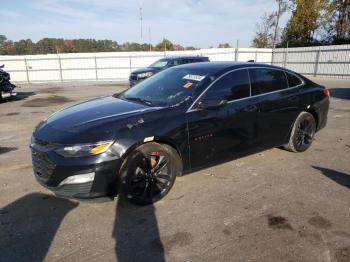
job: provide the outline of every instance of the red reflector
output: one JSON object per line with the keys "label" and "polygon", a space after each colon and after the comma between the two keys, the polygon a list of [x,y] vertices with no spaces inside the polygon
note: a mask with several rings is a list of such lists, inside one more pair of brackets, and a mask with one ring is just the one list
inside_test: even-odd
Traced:
{"label": "red reflector", "polygon": [[330,97],[330,93],[328,89],[326,88],[324,88],[323,91],[324,96],[326,97]]}

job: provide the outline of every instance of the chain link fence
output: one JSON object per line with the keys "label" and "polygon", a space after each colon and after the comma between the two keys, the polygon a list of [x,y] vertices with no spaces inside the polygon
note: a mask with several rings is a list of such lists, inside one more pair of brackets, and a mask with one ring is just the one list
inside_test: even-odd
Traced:
{"label": "chain link fence", "polygon": [[148,66],[155,61],[163,57],[176,56],[199,55],[209,57],[210,61],[246,61],[253,60],[258,63],[272,64],[290,69],[302,74],[306,75],[330,77],[350,77],[350,45],[345,45],[341,46],[317,47],[301,48],[279,49],[231,48],[205,49],[190,51],[150,52],[108,53],[59,54],[55,55],[15,56],[4,56],[0,57],[0,64],[5,64],[5,68],[11,75],[13,82],[27,82],[74,81],[91,80],[96,81],[100,80],[109,81],[126,81],[132,71],[139,68]]}

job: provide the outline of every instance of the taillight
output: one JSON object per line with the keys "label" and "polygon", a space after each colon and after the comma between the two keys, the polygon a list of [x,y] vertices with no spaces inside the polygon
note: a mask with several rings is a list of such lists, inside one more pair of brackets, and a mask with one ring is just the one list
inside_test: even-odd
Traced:
{"label": "taillight", "polygon": [[326,88],[324,88],[323,91],[323,95],[326,97],[330,97],[330,93],[328,89]]}

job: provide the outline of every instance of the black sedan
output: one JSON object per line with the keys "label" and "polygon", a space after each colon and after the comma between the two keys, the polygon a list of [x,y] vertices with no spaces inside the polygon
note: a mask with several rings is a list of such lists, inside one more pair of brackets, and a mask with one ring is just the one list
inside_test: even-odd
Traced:
{"label": "black sedan", "polygon": [[33,167],[35,176],[40,183],[60,196],[79,198],[115,197],[119,192],[133,203],[142,204],[152,203],[164,197],[172,187],[177,176],[199,167],[227,159],[227,156],[236,157],[242,153],[282,146],[293,152],[303,152],[309,148],[316,132],[326,125],[329,102],[329,93],[327,89],[294,72],[281,68],[267,65],[248,63],[217,62],[188,64],[167,69],[120,94],[97,98],[77,104],[57,112],[38,125],[33,134],[31,143]]}
{"label": "black sedan", "polygon": [[209,62],[209,61],[208,57],[198,56],[180,56],[178,57],[168,57],[160,59],[153,63],[149,66],[145,68],[140,68],[132,72],[129,77],[129,86],[131,87],[144,80],[159,72],[168,68],[180,65],[191,63],[205,62]]}

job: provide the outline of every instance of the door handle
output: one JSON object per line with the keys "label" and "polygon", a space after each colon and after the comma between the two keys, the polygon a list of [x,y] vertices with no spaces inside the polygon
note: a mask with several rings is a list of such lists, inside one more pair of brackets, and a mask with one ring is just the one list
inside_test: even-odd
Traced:
{"label": "door handle", "polygon": [[250,105],[246,107],[245,107],[244,111],[248,112],[252,112],[257,111],[258,107],[255,105]]}

